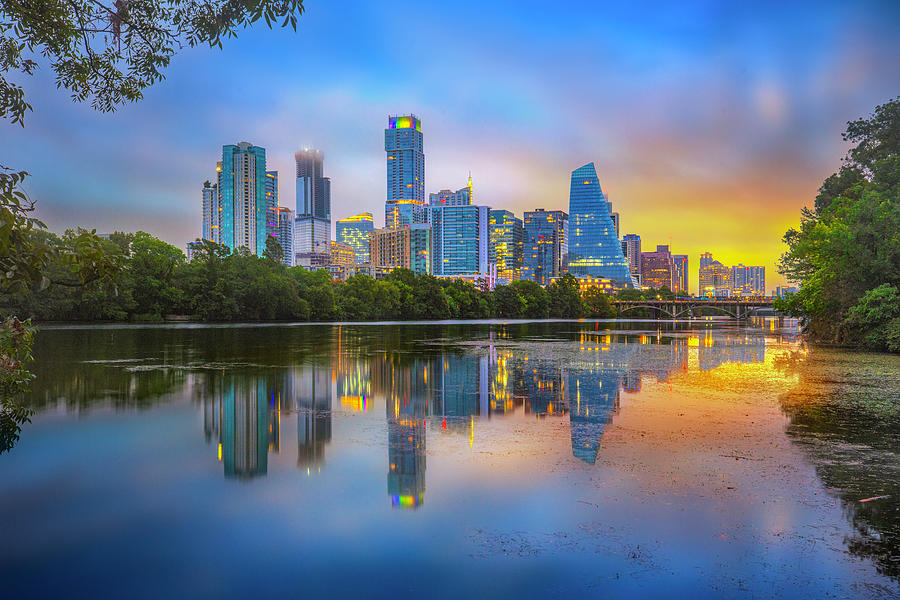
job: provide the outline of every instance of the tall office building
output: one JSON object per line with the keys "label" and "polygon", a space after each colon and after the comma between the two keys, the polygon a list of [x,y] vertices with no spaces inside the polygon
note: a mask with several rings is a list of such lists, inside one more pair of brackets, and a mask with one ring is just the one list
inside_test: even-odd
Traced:
{"label": "tall office building", "polygon": [[374,229],[372,213],[366,212],[336,221],[336,240],[349,245],[354,248],[356,255],[356,264],[367,264],[370,260],[370,241],[372,233]]}
{"label": "tall office building", "polygon": [[474,201],[474,191],[471,177],[470,175],[466,186],[454,192],[448,189],[442,190],[437,193],[433,193],[429,194],[429,205],[434,206],[446,206],[471,205]]}
{"label": "tall office building", "polygon": [[712,298],[717,297],[727,297],[731,295],[731,269],[718,261],[714,260],[711,253],[707,252],[701,254],[699,276],[699,295]]}
{"label": "tall office building", "polygon": [[552,278],[561,276],[567,268],[567,254],[569,230],[569,215],[562,211],[547,211],[542,208],[524,213],[523,236],[523,259],[520,277],[547,286]]}
{"label": "tall office building", "polygon": [[407,268],[418,274],[431,274],[431,249],[432,239],[430,227],[426,224],[414,224],[410,226],[394,229],[374,229],[371,239],[371,264],[375,267],[391,269],[396,268]]}
{"label": "tall office building", "polygon": [[349,266],[356,264],[356,252],[354,248],[348,244],[338,241],[331,241],[330,246],[330,265]]}
{"label": "tall office building", "polygon": [[426,216],[432,232],[432,271],[434,275],[447,276],[482,274],[489,274],[488,234],[489,208],[485,206],[467,205],[444,206],[436,205],[427,207]]}
{"label": "tall office building", "polygon": [[207,240],[217,243],[221,243],[220,227],[221,207],[217,184],[211,184],[207,179],[204,183],[202,191],[202,223],[201,238]]}
{"label": "tall office building", "polygon": [[294,212],[286,207],[277,207],[275,211],[275,216],[273,232],[273,236],[281,246],[283,252],[282,263],[289,267],[294,265],[293,239],[294,219]]}
{"label": "tall office building", "polygon": [[733,295],[738,296],[765,296],[765,267],[759,266],[745,266],[740,264],[731,268],[731,282]]}
{"label": "tall office building", "polygon": [[524,234],[523,221],[514,216],[512,212],[505,210],[490,210],[489,215],[489,263],[496,265],[498,281],[508,284],[518,279],[522,268],[523,254],[523,238]]}
{"label": "tall office building", "polygon": [[385,143],[387,175],[387,192],[385,208],[385,228],[391,229],[414,223],[424,222],[425,180],[425,160],[421,122],[418,118],[412,115],[389,116],[388,127],[385,131]]}
{"label": "tall office building", "polygon": [[620,217],[618,212],[613,211],[613,207],[611,202],[609,201],[607,196],[607,208],[614,226],[615,232],[617,237],[620,237]]}
{"label": "tall office building", "polygon": [[634,276],[639,276],[641,272],[641,237],[636,234],[626,234],[622,239],[621,245],[624,255],[628,262],[630,273]]}
{"label": "tall office building", "polygon": [[673,283],[673,292],[684,294],[689,294],[688,275],[688,255],[674,255],[673,257],[675,268],[675,277]]}
{"label": "tall office building", "polygon": [[246,142],[241,142],[235,145],[224,145],[222,160],[217,166],[218,184],[221,212],[220,227],[221,235],[220,242],[233,250],[244,246],[252,253],[260,256],[264,254],[267,231],[266,166],[266,150]]}
{"label": "tall office building", "polygon": [[323,173],[323,153],[319,150],[306,148],[295,153],[296,169],[296,200],[297,208],[295,218],[294,241],[295,264],[309,268],[320,266],[328,262],[327,255],[330,250],[331,206],[331,182]]}
{"label": "tall office building", "polygon": [[433,273],[432,257],[433,249],[433,239],[431,226],[426,223],[415,223],[410,225],[406,228],[409,232],[410,240],[409,250],[410,256],[410,263],[409,268],[418,275],[429,274]]}
{"label": "tall office building", "polygon": [[625,258],[610,215],[606,199],[601,189],[594,164],[588,163],[572,172],[570,187],[570,201],[569,220],[571,233],[568,246],[568,271],[578,278],[588,277],[610,279],[616,286],[633,288],[635,283],[631,275],[629,265]]}
{"label": "tall office building", "polygon": [[643,252],[641,256],[641,276],[642,286],[646,288],[659,289],[666,288],[672,291],[675,272],[675,267],[673,258],[667,245],[657,245],[656,252]]}
{"label": "tall office building", "polygon": [[276,212],[279,205],[278,196],[278,171],[266,171],[266,186],[265,190],[266,198],[266,221],[267,235],[274,235],[278,216]]}

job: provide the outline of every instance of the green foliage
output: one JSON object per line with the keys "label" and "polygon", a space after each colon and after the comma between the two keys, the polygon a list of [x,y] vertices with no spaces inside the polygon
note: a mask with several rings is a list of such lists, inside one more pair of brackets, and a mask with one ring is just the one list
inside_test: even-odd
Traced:
{"label": "green foliage", "polygon": [[866,292],[848,312],[847,322],[867,345],[874,349],[895,352],[900,352],[900,293],[896,287],[889,284],[884,284]]}
{"label": "green foliage", "polygon": [[270,28],[273,24],[296,29],[297,16],[303,12],[302,0],[117,0],[106,3],[95,0],[71,0],[13,1],[0,2],[0,116],[16,123],[24,123],[24,113],[32,108],[26,102],[23,88],[9,80],[4,74],[16,72],[30,76],[41,62],[47,62],[55,74],[58,87],[70,90],[74,101],[90,100],[95,109],[107,112],[126,102],[141,100],[144,89],[164,78],[164,71],[178,50],[186,46],[222,47],[222,38],[235,37],[238,31],[263,17]]}
{"label": "green foliage", "polygon": [[540,319],[549,318],[549,314],[550,300],[548,296],[547,291],[538,284],[529,280],[522,280],[511,283],[510,287],[513,288],[522,300],[523,308],[519,317]]}
{"label": "green foliage", "polygon": [[579,318],[585,313],[584,306],[578,280],[567,272],[563,277],[551,283],[546,289],[549,300],[549,315],[556,318]]}
{"label": "green foliage", "polygon": [[843,138],[853,144],[840,171],[825,180],[815,201],[815,209],[802,209],[800,228],[792,228],[783,236],[789,250],[781,257],[778,270],[789,279],[801,284],[798,293],[777,303],[778,308],[803,319],[808,332],[818,341],[887,349],[886,334],[887,321],[878,313],[890,303],[884,300],[887,289],[900,285],[900,98],[877,107],[871,118],[849,122]]}
{"label": "green foliage", "polygon": [[583,299],[585,310],[585,316],[596,318],[612,318],[616,316],[617,312],[608,295],[603,292],[598,288],[589,288],[583,294]]}
{"label": "green foliage", "polygon": [[27,390],[33,375],[26,366],[32,359],[31,349],[34,331],[29,321],[22,322],[15,318],[11,318],[0,324],[0,454],[10,450],[18,440],[22,425],[30,421],[31,411],[22,406],[18,400],[18,396]]}

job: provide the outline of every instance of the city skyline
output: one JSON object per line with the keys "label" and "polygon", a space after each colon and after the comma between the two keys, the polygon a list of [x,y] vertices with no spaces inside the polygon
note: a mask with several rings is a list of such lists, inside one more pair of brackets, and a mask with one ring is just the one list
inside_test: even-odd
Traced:
{"label": "city skyline", "polygon": [[[27,84],[35,111],[27,116],[26,130],[9,129],[18,164],[33,174],[26,189],[37,202],[38,214],[55,231],[79,225],[104,231],[144,229],[180,247],[193,238],[200,208],[195,201],[198,172],[207,173],[221,145],[247,139],[268,148],[269,169],[291,173],[291,152],[308,144],[329,154],[329,173],[335,182],[333,220],[365,211],[378,215],[383,212],[383,115],[405,110],[420,116],[428,129],[426,194],[452,188],[471,171],[479,188],[479,203],[521,214],[539,207],[565,210],[570,166],[594,160],[602,183],[622,216],[621,233],[638,232],[649,249],[663,243],[693,258],[709,248],[726,264],[748,263],[766,266],[772,287],[785,283],[775,268],[781,236],[845,150],[838,135],[847,120],[859,118],[894,94],[900,66],[891,59],[900,43],[891,32],[898,8],[882,2],[849,6],[819,5],[814,13],[801,6],[778,7],[779,25],[769,12],[746,7],[729,17],[704,4],[645,12],[618,6],[559,34],[570,13],[550,7],[541,23],[529,23],[508,6],[481,7],[479,23],[468,22],[465,8],[422,7],[421,27],[410,34],[427,41],[437,18],[445,26],[464,23],[473,43],[466,51],[450,53],[427,47],[414,69],[397,70],[402,58],[384,34],[388,17],[360,5],[361,18],[346,19],[347,10],[319,5],[299,22],[299,34],[250,30],[221,51],[192,50],[175,59],[164,84],[148,91],[143,103],[125,106],[113,115],[96,114],[56,90],[51,74],[40,70]],[[207,94],[224,73],[251,71],[268,80],[266,89]],[[299,51],[317,46],[327,58],[299,79],[293,66]],[[295,208],[288,177],[281,182],[282,205]],[[554,50],[541,58],[524,41],[538,39]],[[697,281],[697,262],[690,262],[689,281]],[[59,147],[79,149],[59,160]],[[372,57],[364,66],[357,58],[361,50]],[[584,53],[588,39],[600,46]],[[589,72],[591,77],[574,79],[574,72]],[[337,26],[348,34],[333,40]],[[447,78],[463,82],[447,88]],[[125,189],[133,202],[122,203]]]}

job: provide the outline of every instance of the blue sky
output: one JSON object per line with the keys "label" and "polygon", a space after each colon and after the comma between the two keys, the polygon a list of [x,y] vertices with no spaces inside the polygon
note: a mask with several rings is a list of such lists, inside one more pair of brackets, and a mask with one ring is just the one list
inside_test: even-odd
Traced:
{"label": "blue sky", "polygon": [[689,254],[694,288],[699,253],[708,250],[725,263],[765,264],[772,287],[782,231],[798,220],[800,206],[810,204],[822,179],[837,168],[845,147],[839,138],[846,121],[868,115],[876,105],[900,94],[900,3],[770,3],[706,2],[659,3],[413,2],[330,2],[311,0],[296,32],[253,27],[218,50],[188,49],[175,58],[164,81],[147,91],[142,102],[121,107],[115,114],[98,114],[57,89],[47,66],[24,82],[34,108],[24,129],[6,124],[0,162],[31,171],[27,190],[38,203],[40,215],[54,231],[78,225],[103,231],[144,229],[181,247],[200,233],[200,185],[212,176],[223,145],[244,140],[266,147],[270,167],[281,171],[281,204],[294,208],[292,152],[307,145],[322,149],[332,182],[334,219],[369,210],[382,220],[385,189],[383,131],[389,113],[413,112],[424,120],[427,191],[461,187],[471,170],[479,203],[520,213],[538,207],[567,209],[569,171],[595,160],[603,187],[622,216],[622,233],[640,233],[646,250],[667,242],[675,252]]}

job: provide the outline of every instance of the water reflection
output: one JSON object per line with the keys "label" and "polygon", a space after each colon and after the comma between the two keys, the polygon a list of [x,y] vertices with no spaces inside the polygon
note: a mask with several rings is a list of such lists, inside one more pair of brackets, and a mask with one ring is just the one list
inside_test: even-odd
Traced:
{"label": "water reflection", "polygon": [[798,385],[780,397],[782,409],[790,418],[787,433],[805,452],[815,467],[818,477],[840,498],[847,518],[856,531],[846,544],[852,554],[873,559],[881,573],[900,580],[900,461],[896,452],[900,446],[900,399],[895,378],[900,366],[900,357],[859,353],[846,353],[825,349],[803,350],[782,355],[775,363],[780,369],[798,375]]}

